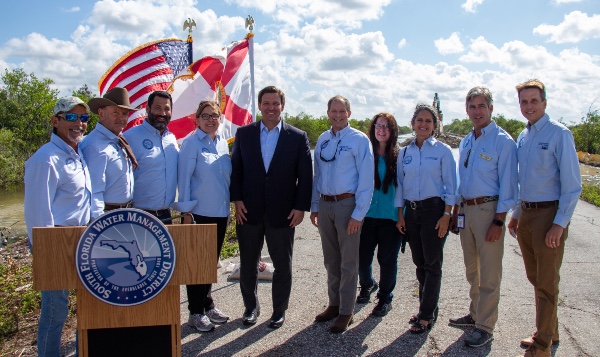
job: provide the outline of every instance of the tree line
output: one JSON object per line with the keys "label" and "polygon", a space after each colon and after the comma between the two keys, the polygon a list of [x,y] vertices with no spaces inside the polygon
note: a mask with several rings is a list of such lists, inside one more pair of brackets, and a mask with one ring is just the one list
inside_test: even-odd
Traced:
{"label": "tree line", "polygon": [[[54,104],[59,97],[58,90],[50,88],[54,81],[48,78],[39,79],[32,73],[28,74],[21,68],[10,70],[6,69],[0,77],[0,188],[23,184],[24,163],[39,147],[49,141],[52,126],[50,121]],[[579,124],[568,125],[574,136],[577,150],[595,154],[600,152],[600,112],[591,108]],[[297,115],[284,114],[284,121],[307,132],[310,144],[314,147],[320,134],[331,127],[326,115],[316,117],[302,112]],[[525,123],[514,119],[508,119],[501,115],[497,115],[492,118],[516,139],[521,130],[525,127]],[[455,119],[444,127],[445,132],[461,135],[466,135],[472,128],[469,119]],[[86,84],[72,91],[71,95],[76,96],[87,102],[95,96]],[[368,134],[370,119],[349,119],[351,126]],[[92,131],[97,121],[97,115],[92,114],[86,131]],[[399,126],[399,134],[412,133],[412,128],[406,126]]]}

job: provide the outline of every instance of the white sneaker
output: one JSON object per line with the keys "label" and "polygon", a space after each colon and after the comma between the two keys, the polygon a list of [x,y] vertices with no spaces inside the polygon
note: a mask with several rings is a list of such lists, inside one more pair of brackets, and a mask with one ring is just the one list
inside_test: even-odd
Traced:
{"label": "white sneaker", "polygon": [[224,323],[228,321],[230,317],[226,315],[218,309],[214,308],[206,312],[206,316],[210,319],[211,322],[220,324]]}
{"label": "white sneaker", "polygon": [[188,324],[196,328],[198,331],[203,332],[207,332],[212,331],[215,327],[215,326],[206,315],[202,314],[194,314],[189,316]]}

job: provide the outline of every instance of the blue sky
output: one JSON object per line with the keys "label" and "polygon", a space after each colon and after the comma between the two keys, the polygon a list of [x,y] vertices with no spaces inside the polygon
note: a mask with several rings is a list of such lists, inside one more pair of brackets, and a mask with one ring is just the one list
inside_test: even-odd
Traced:
{"label": "blue sky", "polygon": [[97,90],[97,81],[116,59],[134,47],[149,41],[167,37],[187,38],[181,26],[187,17],[194,18],[199,25],[194,34],[194,58],[215,53],[224,45],[245,36],[244,19],[249,14],[255,18],[256,88],[276,84],[287,93],[285,112],[293,115],[303,112],[318,116],[325,114],[327,98],[339,94],[350,98],[353,118],[362,119],[383,111],[393,113],[401,125],[407,125],[417,102],[431,103],[435,92],[439,93],[446,123],[455,118],[465,118],[464,97],[471,87],[481,85],[489,87],[494,94],[494,113],[525,121],[519,112],[514,85],[529,78],[538,77],[548,86],[548,114],[566,122],[577,122],[590,107],[600,108],[600,0],[457,0],[435,1],[401,0],[220,0],[62,1],[58,2],[22,0],[9,2],[4,8],[0,34],[0,67],[11,69],[20,67],[41,77],[53,78],[56,87],[65,95],[84,84]]}

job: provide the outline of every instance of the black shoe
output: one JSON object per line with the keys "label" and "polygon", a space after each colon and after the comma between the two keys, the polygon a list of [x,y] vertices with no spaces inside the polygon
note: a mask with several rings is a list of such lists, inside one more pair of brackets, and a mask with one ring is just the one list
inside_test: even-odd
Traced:
{"label": "black shoe", "polygon": [[378,290],[379,286],[376,282],[369,288],[365,288],[361,287],[360,292],[356,300],[356,303],[364,304],[365,303],[369,303],[371,294]]}
{"label": "black shoe", "polygon": [[372,312],[372,315],[377,316],[383,316],[387,315],[390,310],[392,309],[392,304],[390,300],[390,302],[386,302],[382,300],[379,300],[378,303]]}
{"label": "black shoe", "polygon": [[475,326],[475,322],[470,314],[469,314],[462,317],[454,318],[450,318],[449,320],[449,324],[453,326],[462,327],[468,327]]}
{"label": "black shoe", "polygon": [[285,320],[285,312],[273,312],[269,322],[268,327],[275,329],[279,328],[284,324]]}
{"label": "black shoe", "polygon": [[242,321],[244,325],[255,325],[260,314],[260,309],[258,308],[250,309],[246,308],[242,318],[243,321]]}
{"label": "black shoe", "polygon": [[465,345],[471,347],[475,348],[480,347],[490,342],[494,339],[492,334],[482,329],[476,328],[464,341]]}

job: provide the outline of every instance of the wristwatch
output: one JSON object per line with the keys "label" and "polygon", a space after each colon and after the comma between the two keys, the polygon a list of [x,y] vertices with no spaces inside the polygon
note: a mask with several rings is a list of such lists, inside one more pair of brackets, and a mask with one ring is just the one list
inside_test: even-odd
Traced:
{"label": "wristwatch", "polygon": [[504,222],[502,220],[494,219],[493,219],[492,223],[497,226],[501,227],[504,226]]}

